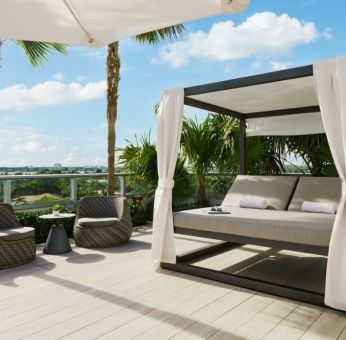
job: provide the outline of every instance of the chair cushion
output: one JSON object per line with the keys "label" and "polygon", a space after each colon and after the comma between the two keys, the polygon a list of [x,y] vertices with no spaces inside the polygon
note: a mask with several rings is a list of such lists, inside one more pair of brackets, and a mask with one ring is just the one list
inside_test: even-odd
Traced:
{"label": "chair cushion", "polygon": [[337,177],[300,177],[298,184],[288,208],[288,210],[293,211],[302,211],[302,205],[304,201],[326,203],[332,203],[337,207],[339,203],[341,195],[341,180]]}
{"label": "chair cushion", "polygon": [[19,228],[1,228],[0,231],[0,239],[3,240],[10,241],[14,241],[24,239],[31,237],[34,237],[35,233],[35,229],[30,227],[21,227]]}
{"label": "chair cushion", "polygon": [[107,217],[103,218],[99,217],[100,218],[82,218],[78,219],[78,224],[82,226],[89,227],[96,227],[111,226],[115,224],[119,221],[119,219],[114,217]]}
{"label": "chair cushion", "polygon": [[221,205],[226,208],[227,206],[234,207],[239,207],[239,203],[242,198],[254,196],[266,200],[268,207],[267,209],[276,210],[286,210],[298,180],[298,176],[249,176],[239,175],[235,180]]}
{"label": "chair cushion", "polygon": [[310,245],[329,247],[330,238],[334,223],[335,215],[318,213],[308,213],[291,211],[257,210],[235,207],[230,208],[231,214],[227,215],[208,215],[208,209],[196,209],[183,211],[174,213],[174,226],[184,228],[208,231],[248,237]]}

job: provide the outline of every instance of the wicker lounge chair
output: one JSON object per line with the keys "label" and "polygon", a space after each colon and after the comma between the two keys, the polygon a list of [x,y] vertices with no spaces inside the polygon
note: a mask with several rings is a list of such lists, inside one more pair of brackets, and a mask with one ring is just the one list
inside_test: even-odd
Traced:
{"label": "wicker lounge chair", "polygon": [[16,217],[12,206],[8,204],[0,204],[0,269],[8,268],[26,263],[34,260],[36,251],[35,237],[34,239],[35,230],[30,227],[22,227]]}
{"label": "wicker lounge chair", "polygon": [[131,236],[133,228],[128,203],[125,197],[83,197],[80,201],[74,227],[74,238],[77,246],[89,248],[102,248],[115,246],[128,241]]}

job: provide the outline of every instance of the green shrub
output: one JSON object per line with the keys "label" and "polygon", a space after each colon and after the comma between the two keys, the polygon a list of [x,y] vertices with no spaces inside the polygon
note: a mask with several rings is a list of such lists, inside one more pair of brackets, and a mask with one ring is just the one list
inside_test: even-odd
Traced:
{"label": "green shrub", "polygon": [[144,207],[141,203],[137,203],[132,201],[132,202],[129,203],[130,210],[133,226],[138,226],[145,225],[147,220],[146,213],[146,211]]}
{"label": "green shrub", "polygon": [[40,199],[33,201],[33,204],[46,203],[54,203],[59,202],[63,200],[63,198],[57,198],[46,195],[45,195],[40,198]]}

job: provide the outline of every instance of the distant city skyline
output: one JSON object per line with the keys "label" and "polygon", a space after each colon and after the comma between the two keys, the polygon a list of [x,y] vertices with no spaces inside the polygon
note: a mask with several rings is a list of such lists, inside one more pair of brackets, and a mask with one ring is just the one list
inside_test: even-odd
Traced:
{"label": "distant city skyline", "polygon": [[[317,60],[346,54],[344,16],[346,3],[341,1],[332,3],[320,0],[304,0],[297,2],[281,0],[252,0],[249,7],[245,12],[235,15],[215,17],[188,23],[184,34],[178,41],[167,41],[155,46],[140,45],[130,39],[120,42],[122,64],[117,129],[117,147],[124,147],[127,139],[134,143],[137,137],[150,130],[155,141],[156,129],[154,107],[159,101],[162,89],[216,81],[303,65],[310,64]],[[107,48],[91,49],[70,46],[68,56],[56,55],[40,70],[33,70],[22,52],[9,41],[5,41],[1,49],[0,88],[0,167],[33,165],[38,166],[54,166],[55,162],[66,166],[105,166],[107,162],[105,61]],[[204,113],[187,107],[187,114],[204,117]]]}

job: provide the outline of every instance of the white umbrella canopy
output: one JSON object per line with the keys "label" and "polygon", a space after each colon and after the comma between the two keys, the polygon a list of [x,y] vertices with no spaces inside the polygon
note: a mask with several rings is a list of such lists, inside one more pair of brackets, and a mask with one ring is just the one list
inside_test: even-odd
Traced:
{"label": "white umbrella canopy", "polygon": [[215,15],[240,12],[246,8],[249,0],[0,0],[0,38],[5,39],[13,39],[51,42],[92,47],[100,47],[125,38],[192,20]]}

